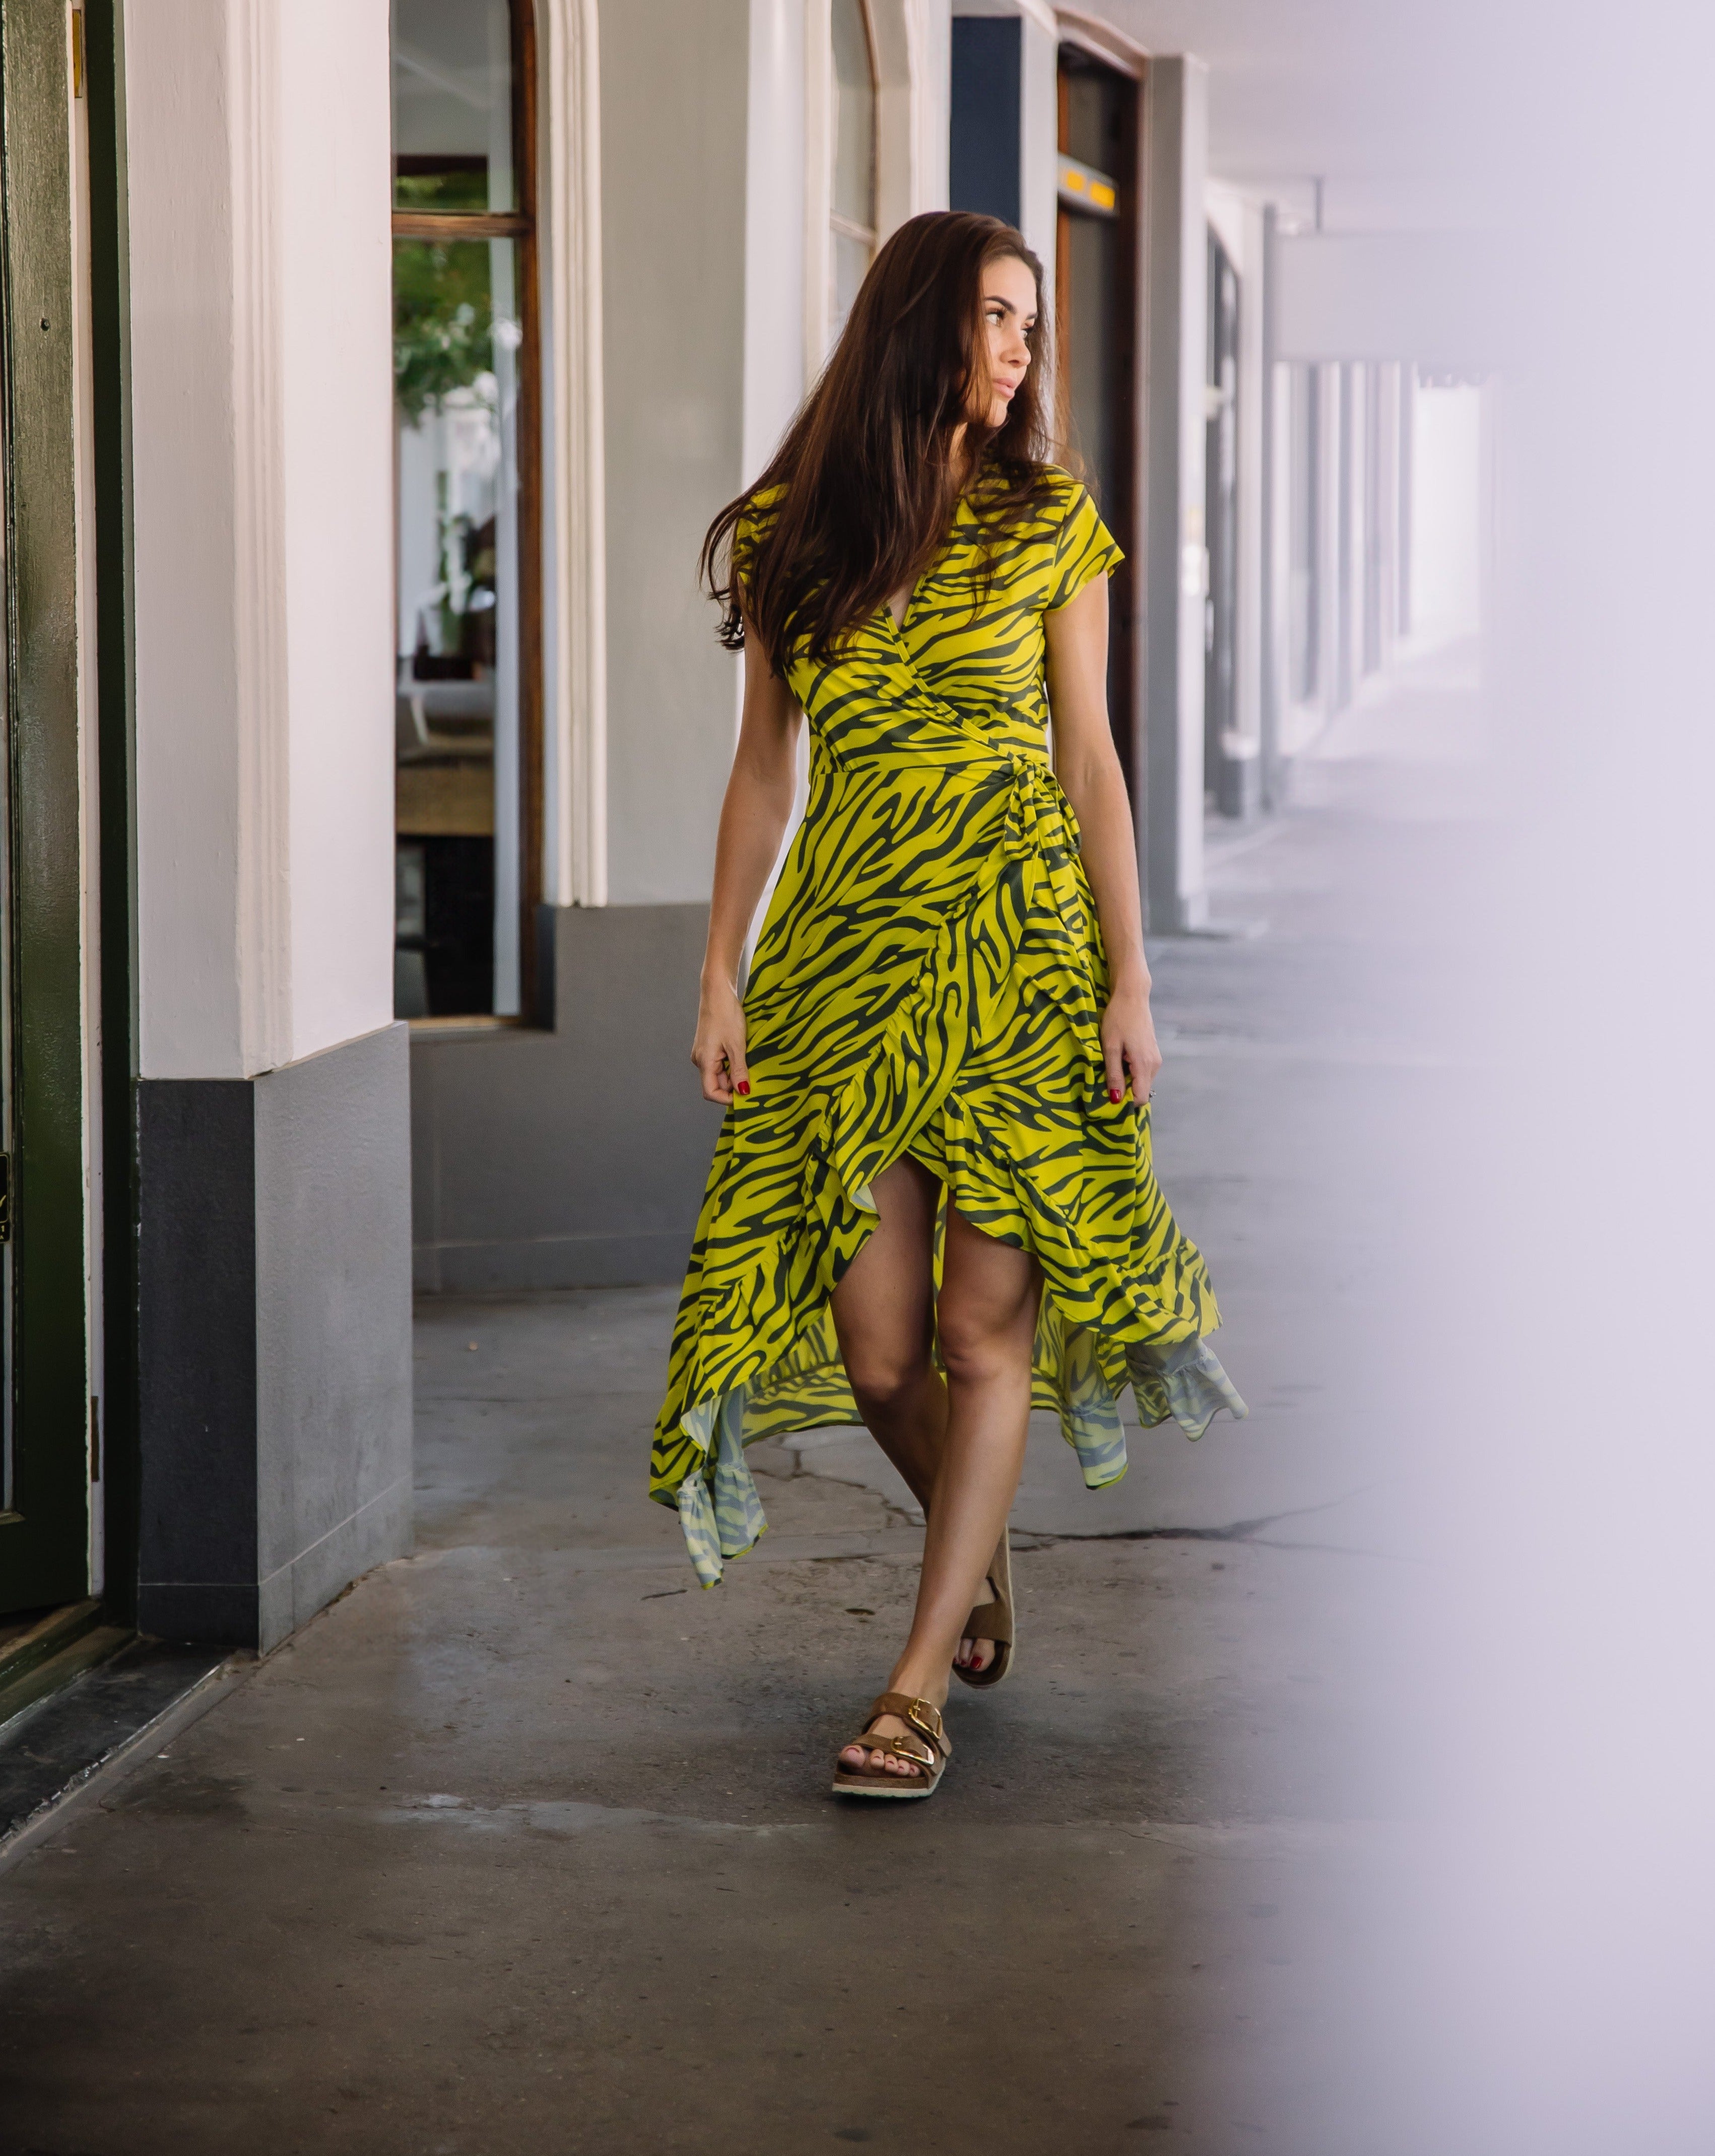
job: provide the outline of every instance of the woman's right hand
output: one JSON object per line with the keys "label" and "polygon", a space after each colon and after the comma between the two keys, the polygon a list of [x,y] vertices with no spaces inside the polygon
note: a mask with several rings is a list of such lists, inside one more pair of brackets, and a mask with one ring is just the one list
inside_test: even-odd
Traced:
{"label": "woman's right hand", "polygon": [[748,1095],[750,1088],[746,1058],[746,1031],[742,1005],[731,983],[724,979],[704,983],[691,1059],[701,1075],[705,1100],[728,1106],[736,1094]]}

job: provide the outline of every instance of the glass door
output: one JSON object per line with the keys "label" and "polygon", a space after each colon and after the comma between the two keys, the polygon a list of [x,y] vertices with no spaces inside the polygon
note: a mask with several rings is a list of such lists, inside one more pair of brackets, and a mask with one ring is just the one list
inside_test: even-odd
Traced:
{"label": "glass door", "polygon": [[7,0],[0,18],[0,484],[3,491],[5,648],[0,701],[0,1152],[5,1158],[6,1214],[0,1248],[0,1613],[35,1609],[81,1598],[89,1589],[90,1457],[83,1017],[82,830],[78,689],[69,43],[63,0]]}

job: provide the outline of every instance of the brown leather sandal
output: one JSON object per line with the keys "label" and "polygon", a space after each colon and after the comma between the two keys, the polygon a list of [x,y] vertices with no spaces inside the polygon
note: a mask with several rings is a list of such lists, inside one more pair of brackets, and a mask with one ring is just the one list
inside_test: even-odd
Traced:
{"label": "brown leather sandal", "polygon": [[870,1725],[886,1713],[903,1720],[916,1734],[882,1737],[871,1734],[869,1726],[850,1743],[914,1762],[921,1771],[913,1775],[878,1769],[848,1768],[836,1755],[836,1769],[832,1788],[836,1794],[875,1799],[921,1799],[933,1794],[951,1752],[951,1742],[945,1733],[940,1712],[928,1702],[889,1691],[879,1696],[871,1706]]}
{"label": "brown leather sandal", "polygon": [[973,1607],[963,1630],[962,1638],[987,1639],[994,1644],[994,1659],[983,1670],[976,1671],[954,1662],[952,1673],[968,1686],[982,1688],[998,1685],[1008,1674],[1013,1663],[1015,1624],[1008,1529],[1004,1528],[988,1575],[998,1592],[994,1600]]}

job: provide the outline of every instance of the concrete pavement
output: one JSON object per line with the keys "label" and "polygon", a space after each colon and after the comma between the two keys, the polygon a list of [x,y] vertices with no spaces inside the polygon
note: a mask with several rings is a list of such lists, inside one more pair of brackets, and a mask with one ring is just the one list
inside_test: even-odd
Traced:
{"label": "concrete pavement", "polygon": [[772,1532],[712,1594],[696,1589],[672,1517],[639,1494],[675,1296],[657,1287],[424,1306],[418,1358],[420,1502],[417,1553],[370,1576],[140,1768],[93,1792],[0,1879],[3,2156],[531,2156],[880,2146],[967,2151],[1372,2156],[1386,2143],[1359,2088],[1376,2064],[1361,2018],[1374,1909],[1394,1865],[1410,1779],[1393,1673],[1440,1588],[1409,1497],[1409,1416],[1389,1394],[1385,1315],[1421,1261],[1391,1233],[1408,1132],[1430,1127],[1449,1057],[1433,1000],[1414,989],[1412,953],[1432,941],[1465,685],[1447,665],[1347,722],[1302,777],[1300,807],[1216,861],[1217,914],[1268,932],[1155,950],[1168,1063],[1157,1116],[1159,1168],[1177,1212],[1210,1257],[1227,1317],[1220,1351],[1254,1412],[1190,1446],[1175,1434],[1136,1436],[1127,1481],[1091,1496],[1050,1424],[1035,1429],[1017,1514],[1021,1667],[998,1692],[952,1700],[955,1758],[927,1805],[843,1808],[827,1795],[828,1759],[885,1675],[907,1613],[920,1537],[906,1495],[862,1433],[821,1433],[753,1453]]}

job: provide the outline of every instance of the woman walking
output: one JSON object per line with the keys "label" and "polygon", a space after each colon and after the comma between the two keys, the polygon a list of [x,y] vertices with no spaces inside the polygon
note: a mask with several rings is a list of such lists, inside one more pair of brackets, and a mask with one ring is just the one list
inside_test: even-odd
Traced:
{"label": "woman walking", "polygon": [[[1200,1255],[1178,1232],[1152,1178],[1148,1098],[1161,1061],[1150,1015],[1131,814],[1107,715],[1107,577],[1120,555],[1082,487],[1046,460],[1035,355],[1043,332],[1041,269],[1018,233],[988,217],[940,212],[911,219],[878,253],[832,359],[763,479],[714,521],[702,558],[727,646],[746,654],[741,735],[722,811],[694,1058],[707,1097],[728,1106],[690,1263],[655,1450],[650,1494],[677,1508],[694,1565],[706,1586],[764,1529],[743,1447],[766,1435],[861,1420],[906,1481],[927,1516],[922,1571],[910,1636],[866,1722],[835,1760],[834,1789],[853,1797],[925,1798],[937,1787],[952,1748],[941,1717],[952,1675],[983,1687],[1007,1675],[1017,1644],[1006,1531],[1033,1403],[1056,1408],[1091,1488],[1125,1472],[1119,1396],[1129,1383],[1146,1425],[1174,1418],[1192,1437],[1241,1403],[1203,1338],[1219,1318]],[[790,819],[802,716],[811,724],[810,794],[741,993],[742,945]]]}

